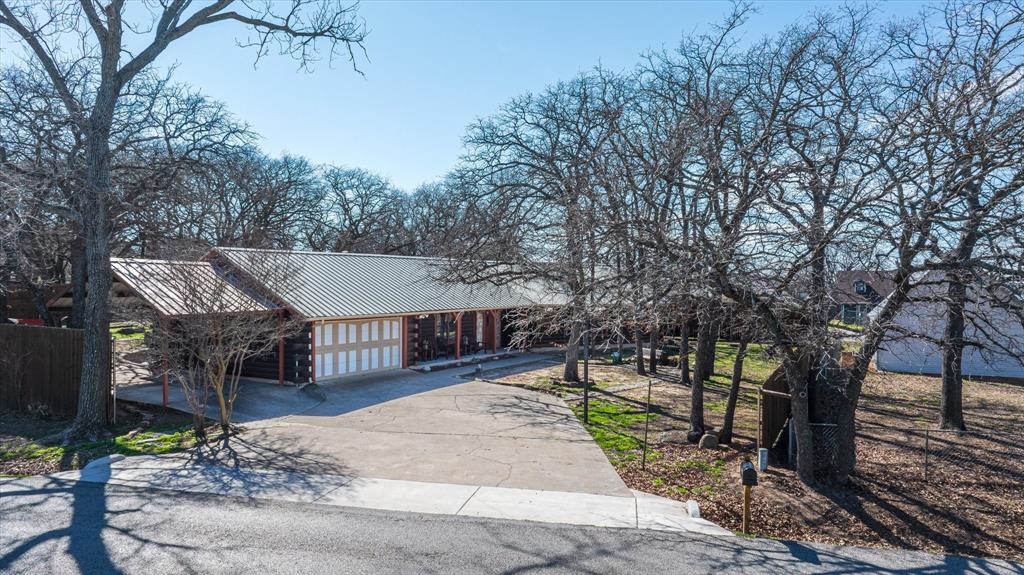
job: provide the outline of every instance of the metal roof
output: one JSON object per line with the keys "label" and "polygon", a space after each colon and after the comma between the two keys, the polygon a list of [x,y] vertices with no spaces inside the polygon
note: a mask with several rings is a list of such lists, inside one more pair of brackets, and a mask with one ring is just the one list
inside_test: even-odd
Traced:
{"label": "metal roof", "polygon": [[[436,258],[347,253],[248,249],[217,247],[206,259],[219,255],[244,272],[264,266],[285,267],[289,269],[288,279],[279,279],[266,285],[272,295],[306,319],[337,319],[426,313],[461,310],[499,309],[535,305],[542,290],[480,284],[453,283],[441,280],[438,269],[443,260]],[[250,274],[259,282],[258,274]]]}
{"label": "metal roof", "polygon": [[117,279],[127,286],[148,305],[162,316],[175,317],[219,313],[267,312],[276,309],[273,305],[255,298],[246,292],[238,285],[230,281],[230,277],[209,261],[181,261],[111,258],[111,268]]}

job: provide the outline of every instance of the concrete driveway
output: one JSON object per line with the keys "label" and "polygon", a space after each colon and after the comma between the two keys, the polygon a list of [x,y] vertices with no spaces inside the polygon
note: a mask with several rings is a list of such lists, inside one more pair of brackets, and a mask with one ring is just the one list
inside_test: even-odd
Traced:
{"label": "concrete driveway", "polygon": [[[517,388],[464,379],[473,369],[459,368],[424,374],[407,371],[371,378],[315,387],[313,391],[253,382],[246,383],[239,396],[235,419],[246,422],[247,431],[232,449],[231,457],[262,466],[316,473],[341,473],[377,478],[630,496],[630,492],[601,451],[562,400],[555,397]],[[524,356],[486,364],[488,368],[534,368],[546,358]],[[159,387],[140,386],[119,391],[121,398],[141,400]]]}

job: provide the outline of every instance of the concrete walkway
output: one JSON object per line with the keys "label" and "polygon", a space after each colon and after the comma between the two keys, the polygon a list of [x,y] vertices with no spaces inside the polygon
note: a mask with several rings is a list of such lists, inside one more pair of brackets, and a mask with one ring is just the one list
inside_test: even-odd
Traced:
{"label": "concrete walkway", "polygon": [[[231,440],[231,449],[218,454],[220,464],[322,475],[343,475],[408,481],[569,492],[626,497],[631,493],[589,434],[561,399],[535,391],[472,380],[473,366],[423,374],[406,371],[302,389],[247,381],[240,392],[234,419],[244,423],[245,433]],[[487,363],[488,368],[530,369],[548,356],[530,354]],[[118,397],[151,403],[160,403],[159,385],[122,389]],[[172,406],[183,404],[178,390],[172,397]]]}
{"label": "concrete walkway", "polygon": [[[278,470],[234,468],[200,462],[185,454],[126,457],[115,455],[93,461],[82,470],[58,473],[47,477],[54,479],[269,500],[423,513],[606,527],[645,529],[731,537],[731,532],[703,519],[691,517],[684,503],[636,491],[622,497],[582,493],[421,482],[337,475],[320,475]],[[18,479],[0,482],[0,492],[18,489]]]}

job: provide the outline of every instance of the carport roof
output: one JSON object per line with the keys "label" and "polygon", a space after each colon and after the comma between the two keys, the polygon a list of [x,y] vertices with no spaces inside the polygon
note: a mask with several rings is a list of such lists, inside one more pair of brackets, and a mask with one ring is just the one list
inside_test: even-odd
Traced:
{"label": "carport roof", "polygon": [[445,281],[440,277],[439,266],[445,261],[438,258],[349,253],[246,249],[218,247],[213,249],[207,259],[220,256],[233,265],[255,277],[261,275],[250,271],[267,265],[289,270],[288,274],[273,274],[277,279],[266,286],[275,297],[306,319],[338,319],[465,310],[499,309],[539,305],[544,289],[462,283]]}
{"label": "carport roof", "polygon": [[178,317],[222,313],[268,312],[277,309],[273,305],[247,292],[240,284],[209,261],[180,261],[145,259],[111,258],[111,267],[116,279],[126,286],[161,316]]}

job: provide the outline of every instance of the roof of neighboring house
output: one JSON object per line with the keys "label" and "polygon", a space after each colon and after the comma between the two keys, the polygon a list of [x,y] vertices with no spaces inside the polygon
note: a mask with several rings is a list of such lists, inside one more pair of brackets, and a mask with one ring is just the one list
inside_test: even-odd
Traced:
{"label": "roof of neighboring house", "polygon": [[[832,296],[835,303],[840,304],[876,304],[890,294],[895,287],[892,272],[886,271],[849,270],[837,273],[835,288]],[[857,281],[864,281],[870,288],[867,294],[857,294],[855,286]]]}
{"label": "roof of neighboring house", "polygon": [[438,258],[349,253],[246,249],[217,247],[213,249],[206,259],[220,257],[259,280],[261,273],[253,273],[252,269],[270,266],[288,270],[289,274],[274,274],[281,279],[266,282],[271,295],[306,319],[338,319],[467,310],[499,309],[535,305],[547,299],[546,290],[523,286],[517,288],[486,283],[474,284],[446,281],[441,278],[440,267],[445,260]]}
{"label": "roof of neighboring house", "polygon": [[276,309],[274,305],[244,290],[239,282],[233,282],[231,276],[216,268],[213,263],[205,261],[173,261],[163,260],[111,258],[111,267],[115,277],[161,316],[176,317],[217,313],[267,312]]}

